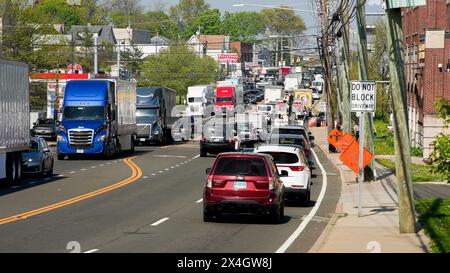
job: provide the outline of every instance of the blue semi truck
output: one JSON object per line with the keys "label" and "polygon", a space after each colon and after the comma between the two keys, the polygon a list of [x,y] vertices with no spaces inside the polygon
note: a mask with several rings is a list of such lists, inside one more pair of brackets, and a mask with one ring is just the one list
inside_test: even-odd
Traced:
{"label": "blue semi truck", "polygon": [[78,154],[91,154],[102,155],[108,158],[117,153],[124,151],[134,152],[134,143],[137,131],[136,118],[136,87],[134,83],[126,81],[111,79],[93,79],[91,80],[74,80],[68,81],[64,93],[62,120],[60,122],[57,140],[57,156],[59,160],[63,160],[67,154],[67,156]]}

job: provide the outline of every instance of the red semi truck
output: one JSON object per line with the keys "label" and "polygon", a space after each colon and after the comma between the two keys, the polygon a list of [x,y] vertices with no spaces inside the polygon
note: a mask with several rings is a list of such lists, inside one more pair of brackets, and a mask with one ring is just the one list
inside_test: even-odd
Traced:
{"label": "red semi truck", "polygon": [[234,110],[236,106],[243,103],[243,90],[241,85],[235,85],[231,82],[225,81],[227,82],[219,82],[216,89],[216,104],[213,111],[220,111],[225,112]]}

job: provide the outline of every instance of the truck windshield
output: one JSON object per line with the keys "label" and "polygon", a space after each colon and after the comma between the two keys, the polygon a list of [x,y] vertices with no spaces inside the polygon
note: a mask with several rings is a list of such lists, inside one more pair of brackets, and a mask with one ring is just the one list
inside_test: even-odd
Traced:
{"label": "truck windshield", "polygon": [[188,97],[188,102],[191,103],[195,103],[195,102],[199,103],[203,102],[202,98],[200,97],[190,97],[189,99]]}
{"label": "truck windshield", "polygon": [[219,97],[221,98],[217,98],[217,102],[232,102],[232,98],[230,97]]}
{"label": "truck windshield", "polygon": [[150,108],[146,109],[137,109],[136,114],[136,116],[137,118],[142,117],[148,117],[152,118],[154,117],[158,117],[158,109],[154,108]]}
{"label": "truck windshield", "polygon": [[105,118],[105,107],[103,106],[68,106],[64,107],[64,119],[67,120],[104,120]]}

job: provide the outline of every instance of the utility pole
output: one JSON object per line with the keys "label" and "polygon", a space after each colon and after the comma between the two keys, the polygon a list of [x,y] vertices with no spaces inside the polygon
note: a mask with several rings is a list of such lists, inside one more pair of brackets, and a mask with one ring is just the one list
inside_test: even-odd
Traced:
{"label": "utility pole", "polygon": [[[359,40],[358,47],[359,54],[358,55],[359,59],[359,63],[360,79],[363,81],[369,80],[368,62],[367,45],[366,25],[365,14],[365,0],[357,0],[357,15],[357,20]],[[364,139],[364,143],[369,144],[373,141],[373,120],[372,122],[373,117],[371,113],[362,113],[364,122],[364,130],[360,129],[360,138],[363,137]],[[364,170],[364,180],[369,181],[374,179],[373,171],[374,165],[372,160],[372,168],[368,166]],[[373,154],[372,145],[370,145],[368,150]]]}
{"label": "utility pole", "polygon": [[323,55],[324,75],[324,86],[327,98],[327,120],[328,134],[333,128],[334,122],[332,112],[332,101],[330,75],[329,52],[329,45],[327,29],[328,29],[328,0],[321,0],[321,7],[322,15],[321,19],[322,23],[322,51]]}
{"label": "utility pole", "polygon": [[97,75],[98,73],[98,34],[94,34],[94,75]]}
{"label": "utility pole", "polygon": [[351,121],[349,88],[350,88],[349,81],[349,66],[350,54],[348,45],[349,41],[347,25],[348,19],[349,4],[349,0],[343,0],[342,6],[344,7],[343,12],[341,17],[342,29],[341,28],[342,36],[342,56],[342,60],[340,64],[341,77],[342,103],[342,118],[343,120],[342,125],[342,129],[344,133],[351,132]]}
{"label": "utility pole", "polygon": [[391,92],[392,98],[395,136],[395,158],[396,176],[398,184],[399,224],[401,233],[416,233],[416,222],[411,172],[410,141],[407,114],[407,101],[406,84],[404,55],[403,36],[401,14],[401,8],[390,9],[389,5],[389,1],[386,1],[386,7],[387,17],[386,21],[391,85]]}

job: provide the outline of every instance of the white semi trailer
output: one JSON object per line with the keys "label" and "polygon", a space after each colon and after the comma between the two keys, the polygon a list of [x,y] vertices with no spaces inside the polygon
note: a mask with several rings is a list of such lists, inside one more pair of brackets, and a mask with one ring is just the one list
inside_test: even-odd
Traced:
{"label": "white semi trailer", "polygon": [[28,68],[27,64],[0,59],[0,184],[3,185],[19,181],[21,178],[21,153],[29,150],[30,138],[29,84]]}

